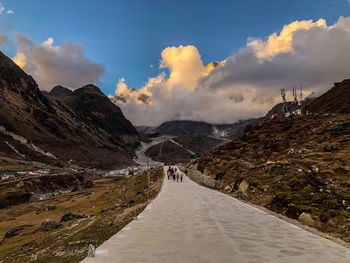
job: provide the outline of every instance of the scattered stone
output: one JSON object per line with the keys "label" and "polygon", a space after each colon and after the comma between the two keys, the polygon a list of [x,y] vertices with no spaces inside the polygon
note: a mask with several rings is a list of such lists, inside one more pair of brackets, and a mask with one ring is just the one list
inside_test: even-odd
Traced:
{"label": "scattered stone", "polygon": [[42,212],[46,211],[50,211],[56,208],[56,207],[55,205],[47,204],[45,205],[43,205],[43,207],[37,210],[36,213],[36,214],[40,214]]}
{"label": "scattered stone", "polygon": [[224,189],[225,192],[231,192],[232,187],[229,185],[227,185]]}
{"label": "scattered stone", "polygon": [[102,213],[108,212],[110,210],[108,209],[102,209],[98,212],[101,214]]}
{"label": "scattered stone", "polygon": [[316,222],[315,221],[311,216],[312,215],[303,212],[300,216],[299,215],[298,221],[303,223],[303,224],[307,225],[311,227],[315,227],[316,226]]}
{"label": "scattered stone", "polygon": [[297,153],[293,148],[288,151],[288,155],[293,155]]}
{"label": "scattered stone", "polygon": [[56,208],[56,206],[55,205],[47,204],[43,206],[45,207],[43,208],[47,211],[50,211]]}
{"label": "scattered stone", "polygon": [[335,144],[330,144],[324,147],[324,149],[325,151],[330,152],[338,151],[339,150],[339,146]]}
{"label": "scattered stone", "polygon": [[46,219],[41,225],[41,230],[44,231],[48,231],[60,228],[61,226],[62,228],[62,224],[61,224],[56,221],[52,219]]}
{"label": "scattered stone", "polygon": [[311,168],[312,171],[316,173],[320,172],[319,171],[319,169],[317,165],[312,165]]}
{"label": "scattered stone", "polygon": [[77,219],[84,218],[84,216],[71,213],[70,211],[69,213],[67,213],[61,218],[60,222],[64,222],[73,220]]}
{"label": "scattered stone", "polygon": [[305,148],[298,151],[299,154],[303,154],[310,153],[310,150],[309,150]]}
{"label": "scattered stone", "polygon": [[343,206],[347,206],[347,204],[346,200],[342,200],[342,204]]}

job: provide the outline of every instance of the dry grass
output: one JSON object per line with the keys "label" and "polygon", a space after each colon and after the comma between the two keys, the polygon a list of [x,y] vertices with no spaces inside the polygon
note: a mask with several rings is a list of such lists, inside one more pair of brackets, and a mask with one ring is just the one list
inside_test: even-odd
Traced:
{"label": "dry grass", "polygon": [[[106,178],[95,180],[93,187],[72,193],[60,195],[54,198],[42,202],[17,205],[10,208],[0,210],[0,237],[4,235],[9,229],[24,225],[30,225],[19,232],[17,236],[3,240],[0,245],[0,262],[78,262],[87,255],[87,248],[90,243],[97,246],[121,229],[144,209],[148,202],[147,191],[147,177],[145,173],[126,179],[120,179]],[[60,221],[61,217],[68,212],[84,215],[88,217],[63,223],[63,227],[57,230],[46,232],[40,230],[41,223],[48,218]],[[153,169],[151,179],[153,183],[149,192],[150,199],[154,198],[159,191],[162,183],[163,173],[162,168]],[[56,205],[56,209],[37,214],[36,212],[46,204]]]}

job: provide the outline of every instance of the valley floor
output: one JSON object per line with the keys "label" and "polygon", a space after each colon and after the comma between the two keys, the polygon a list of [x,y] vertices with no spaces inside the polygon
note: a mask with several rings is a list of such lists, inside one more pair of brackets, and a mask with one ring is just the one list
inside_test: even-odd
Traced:
{"label": "valley floor", "polygon": [[99,247],[94,258],[86,258],[83,263],[100,262],[106,263],[111,262],[155,262],[255,262],[294,262],[341,263],[350,262],[350,250],[344,247],[298,227],[226,195],[195,184],[186,176],[183,183],[165,179],[161,192],[155,200],[133,221]]}

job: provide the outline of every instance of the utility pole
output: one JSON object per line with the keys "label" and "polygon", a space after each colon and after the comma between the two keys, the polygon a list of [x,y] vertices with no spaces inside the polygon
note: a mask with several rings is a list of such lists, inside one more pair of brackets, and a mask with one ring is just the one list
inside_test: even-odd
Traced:
{"label": "utility pole", "polygon": [[150,169],[149,162],[149,158],[147,158],[147,172],[148,186],[148,192],[147,190],[148,199],[149,201],[149,199],[150,195],[149,197],[150,187]]}

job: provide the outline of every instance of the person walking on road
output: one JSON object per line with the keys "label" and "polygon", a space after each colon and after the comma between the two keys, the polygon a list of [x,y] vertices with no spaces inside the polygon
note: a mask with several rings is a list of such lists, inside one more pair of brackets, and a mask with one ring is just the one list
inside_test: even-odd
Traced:
{"label": "person walking on road", "polygon": [[175,182],[176,173],[177,172],[173,172],[173,179]]}
{"label": "person walking on road", "polygon": [[180,175],[181,183],[183,180],[183,173],[181,171]]}
{"label": "person walking on road", "polygon": [[179,171],[178,173],[177,171],[176,176],[177,181],[179,181]]}

